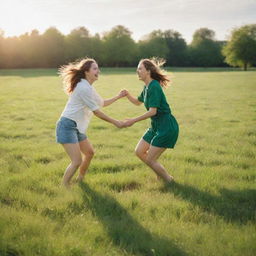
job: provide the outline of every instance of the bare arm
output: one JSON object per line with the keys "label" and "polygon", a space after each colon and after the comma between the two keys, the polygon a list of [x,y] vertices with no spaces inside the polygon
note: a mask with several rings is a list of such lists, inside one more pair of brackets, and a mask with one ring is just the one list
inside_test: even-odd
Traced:
{"label": "bare arm", "polygon": [[124,125],[121,124],[123,123],[119,121],[108,116],[101,111],[100,110],[96,110],[92,112],[94,113],[94,115],[103,120],[110,123],[114,124],[116,127],[120,128]]}
{"label": "bare arm", "polygon": [[109,106],[110,105],[119,99],[127,95],[127,91],[125,90],[121,90],[119,93],[119,94],[112,98],[105,100],[104,99],[104,103],[103,107]]}
{"label": "bare arm", "polygon": [[109,106],[110,105],[120,98],[118,95],[114,97],[109,99],[104,100],[104,104],[103,107]]}
{"label": "bare arm", "polygon": [[140,105],[143,103],[141,102],[136,98],[132,96],[128,91],[127,94],[128,95],[126,95],[129,101],[135,105],[139,106]]}
{"label": "bare arm", "polygon": [[124,122],[124,126],[126,127],[134,125],[133,124],[142,120],[144,120],[155,115],[156,115],[157,111],[157,108],[150,108],[147,112],[140,116],[130,119],[128,119],[128,120]]}

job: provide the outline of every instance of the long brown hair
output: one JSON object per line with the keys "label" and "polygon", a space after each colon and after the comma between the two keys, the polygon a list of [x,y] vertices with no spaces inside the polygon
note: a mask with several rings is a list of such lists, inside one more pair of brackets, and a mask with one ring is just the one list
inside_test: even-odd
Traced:
{"label": "long brown hair", "polygon": [[147,71],[150,71],[150,74],[151,78],[158,81],[162,87],[168,87],[168,83],[170,82],[169,78],[164,74],[164,70],[161,67],[164,65],[165,61],[164,59],[160,59],[155,57],[148,59],[142,59],[141,58],[140,63],[142,63]]}
{"label": "long brown hair", "polygon": [[94,59],[88,58],[83,58],[85,59],[75,61],[63,66],[59,68],[59,75],[62,77],[63,81],[64,88],[67,94],[68,94],[72,93],[75,88],[77,84],[77,83],[81,81],[81,79],[86,78],[85,76],[85,72],[90,70],[92,63],[97,63]]}

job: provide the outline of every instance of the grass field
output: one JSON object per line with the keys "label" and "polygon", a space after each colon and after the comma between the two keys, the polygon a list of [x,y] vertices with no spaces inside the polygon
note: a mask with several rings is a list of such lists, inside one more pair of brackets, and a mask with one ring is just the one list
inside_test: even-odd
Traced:
{"label": "grass field", "polygon": [[[64,171],[69,161],[61,146],[55,143],[55,124],[67,100],[67,96],[63,93],[60,79],[56,76],[56,70],[0,70],[0,142],[0,255],[25,256],[45,255],[50,256],[82,256],[86,255],[109,256],[132,255],[155,256],[179,255],[212,256],[248,256],[256,255],[256,168],[256,71],[247,72],[222,70],[184,70],[175,69],[172,75],[173,85],[165,91],[172,110],[180,125],[180,136],[174,150],[169,150],[164,153],[160,160],[176,180],[176,184],[169,187],[156,181],[154,173],[139,161],[134,154],[136,144],[149,124],[148,119],[125,129],[119,129],[93,116],[87,135],[95,148],[96,154],[84,183],[80,185],[76,185],[69,191],[59,186]],[[121,88],[127,88],[135,96],[142,90],[142,84],[137,78],[132,69],[103,69],[99,81],[95,83],[95,87],[104,98],[113,97]],[[118,119],[136,116],[145,112],[144,106],[132,106],[126,99],[122,99],[102,111]]]}

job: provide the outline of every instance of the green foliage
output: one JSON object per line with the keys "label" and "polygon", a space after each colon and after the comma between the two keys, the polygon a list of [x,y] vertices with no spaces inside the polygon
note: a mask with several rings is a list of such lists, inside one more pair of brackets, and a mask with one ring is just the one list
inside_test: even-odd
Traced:
{"label": "green foliage", "polygon": [[167,30],[163,32],[167,45],[169,49],[169,52],[167,56],[167,65],[174,66],[183,66],[188,64],[186,55],[187,45],[185,41],[182,37],[182,36],[179,32],[171,30]]}
{"label": "green foliage", "polygon": [[202,41],[207,40],[213,40],[211,41],[215,40],[215,33],[214,31],[207,28],[201,28],[197,30],[196,30],[193,36],[193,40],[191,44],[192,46],[196,46],[202,42]]}
{"label": "green foliage", "polygon": [[128,29],[123,26],[118,26],[114,27],[111,31],[105,34],[103,38],[104,50],[104,61],[105,65],[110,66],[127,66],[134,64],[134,59],[136,55],[136,45],[134,41],[131,37],[131,33]]}
{"label": "green foliage", "polygon": [[171,30],[162,31],[160,30],[155,30],[148,35],[144,40],[139,41],[138,46],[139,44],[139,48],[140,58],[146,58],[156,56],[161,57],[166,59],[167,65],[176,66],[181,66],[186,64],[186,48],[187,46],[185,41],[179,32]]}
{"label": "green foliage", "polygon": [[106,32],[101,37],[99,34],[91,35],[85,27],[80,27],[73,29],[67,36],[63,35],[55,28],[48,28],[41,36],[36,29],[29,33],[16,37],[9,37],[5,38],[3,32],[0,33],[0,68],[17,68],[40,67],[56,67],[86,56],[94,58],[98,61],[101,66],[124,67],[137,65],[140,58],[147,58],[155,56],[161,57],[167,59],[167,65],[174,66],[219,66],[223,65],[223,58],[221,56],[222,43],[217,42],[213,44],[209,35],[203,31],[197,33],[196,38],[201,36],[206,40],[210,40],[211,42],[207,44],[197,45],[196,49],[190,50],[182,36],[179,32],[172,30],[154,30],[137,43],[132,38],[132,33],[126,27],[119,25]]}
{"label": "green foliage", "polygon": [[218,66],[220,66],[223,62],[223,57],[221,54],[221,45],[214,39],[215,33],[215,32],[206,28],[201,28],[194,33],[192,42],[188,49],[189,51],[190,60],[192,65],[197,65],[205,67]]}
{"label": "green foliage", "polygon": [[[73,186],[71,190],[66,190],[60,187],[61,179],[69,160],[62,147],[55,143],[55,124],[68,98],[62,90],[61,80],[57,77],[57,70],[49,69],[21,70],[0,70],[1,103],[0,150],[0,255],[43,256],[82,256],[86,255],[99,256],[105,255],[110,256],[134,255],[143,256],[195,255],[202,256],[213,255],[252,256],[256,254],[256,229],[255,147],[256,143],[255,120],[256,101],[255,89],[256,71],[242,72],[232,69],[194,69],[175,69],[175,73],[170,73],[173,83],[165,92],[173,112],[180,125],[180,137],[174,150],[167,150],[159,160],[176,179],[176,183],[169,187],[157,181],[154,173],[135,156],[134,149],[138,141],[149,125],[149,120],[142,121],[127,129],[119,129],[95,117],[92,118],[87,134],[96,151],[84,183]],[[135,68],[125,69],[103,69],[100,78],[94,86],[105,99],[115,95],[123,88],[127,88],[133,95],[138,95],[143,85],[138,80],[135,74]],[[102,110],[107,114],[118,119],[133,117],[144,113],[144,107],[132,106],[125,98]]]}
{"label": "green foliage", "polygon": [[148,58],[156,56],[163,58],[164,58],[168,55],[169,51],[169,49],[165,39],[163,38],[161,34],[156,33],[160,31],[153,31],[145,40],[139,41],[138,46],[139,46],[140,58]]}
{"label": "green foliage", "polygon": [[42,42],[41,42],[44,47],[37,49],[41,50],[43,55],[41,59],[42,63],[43,63],[43,67],[54,67],[58,66],[62,64],[64,60],[64,52],[65,48],[64,41],[64,37],[56,28],[52,27],[52,28],[47,29],[42,36]]}
{"label": "green foliage", "polygon": [[90,51],[90,41],[89,32],[86,28],[82,27],[72,30],[65,38],[65,53],[67,61],[70,61],[76,59],[81,58],[81,56],[86,56]]}
{"label": "green foliage", "polygon": [[239,66],[244,68],[244,70],[247,70],[247,67],[251,65],[256,64],[256,24],[252,24],[250,25],[246,25],[239,28],[234,29],[231,34],[230,39],[227,43],[223,50],[223,54],[226,56],[225,61],[229,64],[233,66]]}
{"label": "green foliage", "polygon": [[18,37],[4,37],[4,32],[0,29],[0,68],[58,67],[63,64],[67,63],[86,56],[94,58],[98,61],[101,66],[120,67],[135,66],[141,58],[147,58],[155,56],[161,57],[167,60],[167,65],[172,66],[188,66],[215,67],[225,66],[223,53],[224,54],[226,63],[235,66],[243,66],[245,70],[250,66],[256,65],[256,24],[251,24],[233,30],[229,42],[215,40],[215,32],[207,28],[201,28],[195,31],[191,44],[187,45],[179,32],[172,30],[154,30],[138,42],[133,41],[131,31],[125,27],[120,25],[115,27],[110,31],[105,33],[102,37],[98,34],[94,35],[90,35],[89,31],[84,27],[79,27],[73,30],[66,36],[61,34],[55,27],[48,28],[41,36],[36,29],[30,33],[26,33]]}

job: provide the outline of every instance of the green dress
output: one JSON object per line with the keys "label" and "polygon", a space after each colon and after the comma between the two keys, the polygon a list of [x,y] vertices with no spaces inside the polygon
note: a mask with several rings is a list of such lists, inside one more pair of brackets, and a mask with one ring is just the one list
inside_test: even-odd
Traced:
{"label": "green dress", "polygon": [[157,108],[157,114],[151,117],[151,127],[147,130],[143,136],[143,139],[150,144],[157,147],[166,148],[174,148],[175,145],[178,138],[179,130],[179,126],[175,118],[171,113],[171,110],[168,103],[167,103],[165,95],[161,86],[159,82],[153,79],[148,86],[144,86],[142,93],[138,96],[138,100],[143,103],[148,111],[150,107]]}

